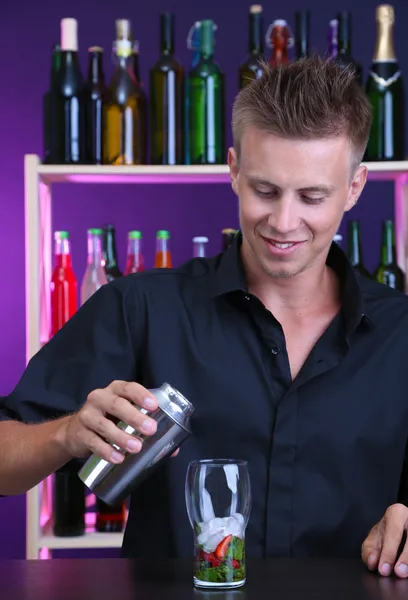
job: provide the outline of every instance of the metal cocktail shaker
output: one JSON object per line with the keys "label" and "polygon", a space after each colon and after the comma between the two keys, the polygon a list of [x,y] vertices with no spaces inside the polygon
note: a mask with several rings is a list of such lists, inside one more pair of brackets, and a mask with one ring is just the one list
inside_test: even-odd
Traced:
{"label": "metal cocktail shaker", "polygon": [[112,464],[96,455],[92,455],[83,466],[79,472],[79,476],[83,483],[100,499],[108,504],[115,505],[127,498],[130,494],[152,471],[162,460],[172,454],[190,434],[190,419],[194,411],[193,405],[177,390],[167,383],[163,383],[159,388],[150,390],[157,400],[159,406],[156,411],[149,412],[144,409],[140,409],[143,413],[147,414],[157,422],[157,432],[150,436],[145,436],[124,422],[120,422],[116,425],[130,434],[143,440],[142,450],[135,455],[124,451],[112,444],[114,448],[124,454],[125,458],[121,464]]}

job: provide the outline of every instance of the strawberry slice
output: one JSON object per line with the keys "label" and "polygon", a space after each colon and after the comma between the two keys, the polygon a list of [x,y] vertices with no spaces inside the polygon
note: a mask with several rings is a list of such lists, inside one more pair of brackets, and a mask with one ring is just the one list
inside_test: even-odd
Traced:
{"label": "strawberry slice", "polygon": [[229,534],[220,542],[216,548],[215,553],[216,557],[221,560],[224,559],[226,553],[228,549],[228,547],[232,539],[232,534]]}
{"label": "strawberry slice", "polygon": [[239,569],[240,567],[240,561],[236,560],[237,559],[232,559],[231,563],[234,570],[235,569]]}

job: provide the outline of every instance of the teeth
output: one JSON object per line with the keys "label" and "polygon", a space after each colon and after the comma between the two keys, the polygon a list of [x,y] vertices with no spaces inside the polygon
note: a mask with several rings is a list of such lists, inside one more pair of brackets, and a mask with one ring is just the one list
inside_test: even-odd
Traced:
{"label": "teeth", "polygon": [[272,244],[278,248],[283,249],[285,249],[293,246],[295,244],[293,243],[278,243],[272,242]]}

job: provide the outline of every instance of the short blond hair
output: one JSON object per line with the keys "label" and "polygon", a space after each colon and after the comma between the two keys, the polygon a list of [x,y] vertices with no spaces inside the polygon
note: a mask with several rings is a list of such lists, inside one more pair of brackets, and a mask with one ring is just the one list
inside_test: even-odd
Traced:
{"label": "short blond hair", "polygon": [[234,103],[232,115],[232,127],[234,147],[239,163],[242,137],[246,127],[251,126],[283,138],[292,139],[317,139],[346,135],[350,140],[353,150],[353,168],[357,168],[363,158],[368,141],[372,118],[371,105],[364,91],[355,79],[355,73],[352,67],[342,67],[333,61],[316,55],[275,67],[263,61],[263,75],[238,93]]}

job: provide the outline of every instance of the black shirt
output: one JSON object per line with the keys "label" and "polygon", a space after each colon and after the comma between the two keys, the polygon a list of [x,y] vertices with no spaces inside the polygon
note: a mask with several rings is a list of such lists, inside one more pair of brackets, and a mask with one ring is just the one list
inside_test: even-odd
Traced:
{"label": "black shirt", "polygon": [[126,556],[192,556],[193,536],[185,508],[184,483],[187,464],[191,459],[238,457],[248,461],[254,502],[246,535],[247,556],[360,556],[360,547],[370,528],[381,518],[388,506],[400,500],[408,504],[407,464],[404,468],[408,436],[408,404],[406,381],[408,346],[408,300],[405,295],[357,275],[336,243],[332,245],[327,261],[340,277],[343,307],[314,347],[297,377],[292,383],[282,326],[257,298],[248,293],[240,255],[240,236],[228,251],[211,259],[193,259],[178,268],[148,271],[124,277],[101,288],[30,362],[15,390],[0,404],[1,417],[37,422],[67,414],[80,408],[91,390],[107,386],[113,379],[136,380],[148,389],[157,387],[167,380],[196,405],[191,435],[177,457],[169,459],[133,493],[122,553]]}

